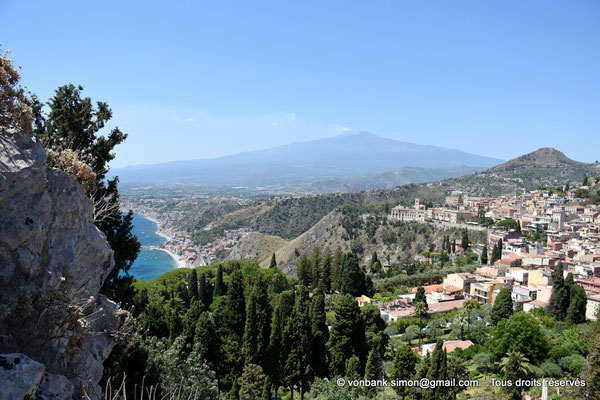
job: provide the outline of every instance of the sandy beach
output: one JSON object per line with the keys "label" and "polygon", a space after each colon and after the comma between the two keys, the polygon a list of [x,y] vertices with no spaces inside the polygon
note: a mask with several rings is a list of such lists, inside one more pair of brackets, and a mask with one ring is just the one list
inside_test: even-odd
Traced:
{"label": "sandy beach", "polygon": [[192,266],[180,256],[176,254],[165,248],[158,247],[154,246],[148,246],[143,248],[153,250],[158,250],[163,251],[170,255],[176,262],[177,264],[177,268],[192,268]]}

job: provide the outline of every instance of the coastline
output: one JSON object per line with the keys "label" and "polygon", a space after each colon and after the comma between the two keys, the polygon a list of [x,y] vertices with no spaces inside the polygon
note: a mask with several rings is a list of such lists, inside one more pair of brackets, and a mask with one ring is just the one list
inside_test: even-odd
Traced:
{"label": "coastline", "polygon": [[[192,268],[192,266],[180,256],[165,248],[156,246],[142,246],[146,249],[151,250],[158,250],[166,252],[176,263],[178,268]],[[140,215],[146,219],[151,221],[155,223],[157,227],[155,234],[162,237],[167,241],[172,241],[173,239],[161,230],[161,226],[160,222],[156,219],[150,216],[134,211],[134,213]]]}
{"label": "coastline", "polygon": [[192,266],[186,261],[182,259],[182,257],[165,248],[154,246],[145,246],[142,248],[149,250],[157,250],[165,252],[176,262],[178,270],[180,268],[192,268]]}

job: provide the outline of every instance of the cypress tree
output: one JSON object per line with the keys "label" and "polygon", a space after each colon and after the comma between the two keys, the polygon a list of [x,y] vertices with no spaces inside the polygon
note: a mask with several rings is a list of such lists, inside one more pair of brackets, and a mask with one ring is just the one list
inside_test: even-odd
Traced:
{"label": "cypress tree", "polygon": [[264,383],[262,395],[262,400],[272,400],[272,383],[268,375],[267,375]]}
{"label": "cypress tree", "polygon": [[268,300],[267,290],[267,286],[264,280],[259,276],[251,293],[248,303],[243,341],[244,345],[245,364],[249,363],[264,366],[266,361],[270,335],[271,307]]}
{"label": "cypress tree", "polygon": [[188,290],[190,302],[191,305],[195,300],[199,299],[198,298],[198,284],[197,273],[195,269],[191,269],[190,273],[188,276]]}
{"label": "cypress tree", "polygon": [[586,310],[587,298],[585,290],[581,286],[573,284],[570,289],[570,303],[568,308],[566,317],[567,321],[571,323],[576,324],[584,323],[586,319]]}
{"label": "cypress tree", "polygon": [[219,353],[219,340],[217,336],[215,324],[211,314],[205,311],[201,313],[196,322],[195,333],[193,340],[194,342],[194,349],[207,364],[211,370],[216,372],[220,369],[218,367]]}
{"label": "cypress tree", "polygon": [[494,324],[496,325],[503,319],[511,318],[510,317],[514,312],[513,304],[511,296],[511,290],[507,288],[500,289],[500,291],[496,299],[492,309],[490,317]]}
{"label": "cypress tree", "polygon": [[[370,381],[383,380],[384,378],[383,364],[378,351],[374,347],[369,353],[365,369],[364,379]],[[376,386],[365,386],[364,391],[367,398],[371,398],[375,396],[377,391]]]}
{"label": "cypress tree", "polygon": [[[398,348],[395,355],[392,376],[393,380],[412,380],[416,372],[417,357],[408,344],[404,344]],[[408,392],[407,387],[401,386],[395,386],[394,389],[398,395],[405,396]]]}
{"label": "cypress tree", "polygon": [[321,293],[312,297],[310,307],[310,316],[312,340],[313,368],[316,376],[324,378],[328,376],[327,352],[326,345],[329,338],[329,331],[326,323],[326,319],[324,297]]}
{"label": "cypress tree", "polygon": [[217,272],[215,281],[214,292],[214,297],[226,295],[227,289],[225,286],[223,279],[223,268],[221,264],[218,265]]}
{"label": "cypress tree", "polygon": [[212,302],[212,291],[207,281],[204,273],[201,273],[198,279],[199,289],[198,294],[199,298],[203,303],[208,310]]}
{"label": "cypress tree", "polygon": [[297,264],[297,274],[299,282],[302,285],[309,287],[311,286],[312,270],[312,264],[310,260],[306,256],[302,256]]}
{"label": "cypress tree", "polygon": [[341,272],[342,267],[343,253],[340,247],[338,247],[335,252],[331,264],[332,270],[331,285],[332,291],[339,291],[339,284]]}
{"label": "cypress tree", "polygon": [[327,293],[331,292],[332,282],[332,257],[329,248],[327,248],[323,257],[322,276],[323,290]]}
{"label": "cypress tree", "polygon": [[550,303],[550,314],[554,316],[559,320],[564,320],[567,316],[570,298],[569,292],[570,288],[565,283],[563,275],[563,266],[562,262],[558,262],[555,266],[552,274],[553,280],[553,288]]}
{"label": "cypress tree", "polygon": [[365,276],[364,271],[362,271],[359,265],[358,257],[354,253],[349,253],[344,255],[342,263],[342,267],[339,284],[339,290],[341,294],[348,293],[356,297],[366,293],[365,280]]}
{"label": "cypress tree", "polygon": [[413,303],[415,304],[420,302],[423,303],[427,304],[427,301],[425,293],[425,289],[421,286],[420,285],[417,289]]}
{"label": "cypress tree", "polygon": [[272,256],[270,263],[270,264],[269,268],[273,268],[277,267],[276,256],[275,258],[275,253],[273,253]]}
{"label": "cypress tree", "polygon": [[462,238],[461,241],[461,246],[465,252],[469,247],[470,243],[468,235],[468,230],[465,228],[463,232]]}
{"label": "cypress tree", "polygon": [[293,311],[291,316],[288,321],[284,334],[285,347],[288,352],[285,359],[285,380],[292,390],[296,386],[300,392],[302,398],[314,376],[314,372],[312,366],[312,354],[311,349],[312,339],[309,315],[309,309],[308,292],[305,287],[300,286],[297,292]]}
{"label": "cypress tree", "polygon": [[487,265],[488,261],[488,248],[486,243],[483,248],[480,260],[481,264],[486,265]]}
{"label": "cypress tree", "polygon": [[284,292],[279,295],[277,304],[273,313],[271,324],[271,331],[268,349],[268,355],[265,366],[265,371],[270,377],[274,387],[275,393],[275,397],[277,397],[278,388],[283,384],[284,374],[285,358],[288,352],[285,346],[287,344],[284,340],[284,331],[289,317],[292,313],[293,305],[293,298],[289,292]]}
{"label": "cypress tree", "polygon": [[330,370],[333,375],[341,375],[344,373],[345,363],[352,355],[356,355],[359,359],[362,366],[366,360],[366,346],[365,329],[360,310],[356,301],[350,294],[344,294],[339,297],[336,303],[335,308],[336,317],[333,323],[327,347],[328,347],[330,355]]}

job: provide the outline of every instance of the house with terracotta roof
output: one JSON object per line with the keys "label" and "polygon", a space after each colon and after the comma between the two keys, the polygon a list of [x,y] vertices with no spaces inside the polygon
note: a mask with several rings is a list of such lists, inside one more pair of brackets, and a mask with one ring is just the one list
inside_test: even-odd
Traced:
{"label": "house with terracotta roof", "polygon": [[[459,348],[465,350],[474,344],[469,340],[447,340],[443,342],[443,349],[450,353],[455,350]],[[431,343],[422,345],[422,355],[426,355],[431,352],[435,349],[436,343]]]}

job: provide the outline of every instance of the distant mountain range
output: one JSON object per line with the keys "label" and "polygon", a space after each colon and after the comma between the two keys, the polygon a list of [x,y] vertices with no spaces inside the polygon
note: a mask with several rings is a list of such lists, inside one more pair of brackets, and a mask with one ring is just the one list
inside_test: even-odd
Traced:
{"label": "distant mountain range", "polygon": [[344,135],[312,141],[296,143],[258,151],[246,152],[224,157],[119,168],[110,171],[125,184],[178,184],[265,186],[290,185],[304,185],[307,192],[323,193],[337,188],[341,191],[391,187],[412,182],[428,182],[482,170],[501,163],[502,160],[472,154],[457,150],[427,145],[420,145],[398,141],[363,132],[358,134]]}

